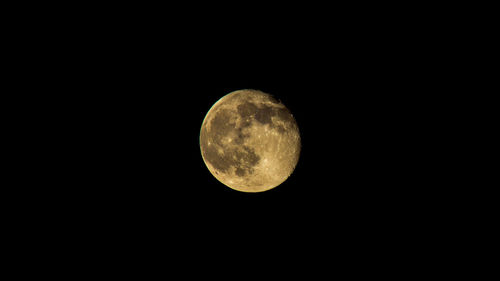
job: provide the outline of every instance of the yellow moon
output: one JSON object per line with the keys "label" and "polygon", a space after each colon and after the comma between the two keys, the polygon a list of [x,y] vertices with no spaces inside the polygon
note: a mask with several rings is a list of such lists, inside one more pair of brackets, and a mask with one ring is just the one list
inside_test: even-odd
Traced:
{"label": "yellow moon", "polygon": [[245,192],[260,192],[269,190],[283,183],[293,172],[299,159],[301,144],[298,126],[293,116],[287,108],[270,95],[256,90],[239,90],[228,94],[216,102],[205,116],[200,132],[200,149],[205,164],[214,177],[223,184],[235,190]]}

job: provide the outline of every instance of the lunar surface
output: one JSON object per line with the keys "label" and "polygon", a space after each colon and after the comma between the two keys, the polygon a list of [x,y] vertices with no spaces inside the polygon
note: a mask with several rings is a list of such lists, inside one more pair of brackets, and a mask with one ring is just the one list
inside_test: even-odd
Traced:
{"label": "lunar surface", "polygon": [[200,135],[200,148],[204,162],[214,177],[227,186],[235,190],[246,192],[262,192],[273,188],[281,184],[291,175],[298,161],[300,153],[300,135],[296,121],[288,109],[270,95],[256,90],[239,90],[226,95],[214,104],[207,114],[202,125]]}

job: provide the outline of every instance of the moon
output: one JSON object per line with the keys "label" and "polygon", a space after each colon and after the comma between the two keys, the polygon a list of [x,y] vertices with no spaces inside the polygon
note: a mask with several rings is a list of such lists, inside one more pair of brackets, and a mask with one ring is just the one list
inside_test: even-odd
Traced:
{"label": "moon", "polygon": [[211,174],[219,181],[225,185],[235,190],[245,192],[261,192],[269,190],[283,183],[293,172],[299,159],[301,144],[299,129],[295,119],[289,110],[281,103],[268,94],[261,91],[247,89],[232,92],[224,96],[213,105],[204,118],[200,132],[200,148],[203,160]]}

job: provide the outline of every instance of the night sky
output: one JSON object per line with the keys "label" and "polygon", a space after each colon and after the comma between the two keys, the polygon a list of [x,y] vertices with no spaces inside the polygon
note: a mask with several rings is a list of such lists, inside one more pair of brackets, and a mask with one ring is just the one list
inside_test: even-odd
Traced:
{"label": "night sky", "polygon": [[[443,144],[436,139],[442,127],[431,118],[442,102],[436,94],[443,90],[434,85],[439,70],[431,66],[431,53],[414,38],[412,24],[404,26],[381,21],[378,25],[356,13],[342,17],[338,14],[328,23],[329,14],[312,18],[308,25],[268,20],[233,26],[234,19],[220,17],[218,22],[200,21],[191,24],[161,16],[145,16],[138,20],[114,21],[72,27],[64,41],[67,47],[50,50],[61,57],[51,78],[59,81],[48,101],[61,113],[49,112],[58,124],[54,131],[61,135],[52,143],[62,154],[53,160],[58,168],[50,171],[58,176],[47,191],[41,189],[35,193],[48,198],[45,208],[51,209],[50,219],[58,226],[78,234],[83,248],[110,248],[118,253],[152,253],[143,249],[155,249],[164,254],[177,244],[208,259],[212,252],[223,251],[226,258],[239,257],[238,253],[262,253],[270,263],[274,257],[264,249],[272,249],[273,254],[286,256],[300,250],[310,257],[316,249],[328,253],[342,253],[343,260],[355,259],[357,254],[375,256],[388,250],[397,257],[400,250],[425,247],[430,227],[440,227],[445,215],[440,203],[447,197],[447,191],[439,188],[444,182],[435,178],[443,169],[440,156],[434,153]],[[295,117],[301,134],[302,146],[300,158],[295,170],[287,181],[270,191],[252,194],[232,190],[216,180],[204,165],[199,146],[199,134],[203,119],[213,104],[226,94],[239,89],[255,89],[271,94],[285,105]]]}
{"label": "night sky", "polygon": [[[346,238],[379,228],[394,230],[408,228],[408,222],[428,211],[420,201],[425,198],[426,204],[433,204],[432,185],[421,177],[426,168],[421,166],[423,149],[421,137],[413,128],[419,117],[415,100],[422,97],[412,79],[395,64],[400,59],[388,60],[389,53],[381,50],[377,57],[339,43],[328,45],[294,48],[286,44],[271,45],[270,51],[254,51],[253,45],[242,47],[242,41],[234,52],[211,50],[204,54],[180,50],[164,53],[160,48],[144,53],[145,57],[126,66],[113,68],[105,82],[95,85],[91,108],[99,107],[97,115],[89,115],[95,127],[90,128],[94,133],[89,150],[88,177],[84,177],[87,200],[96,203],[92,213],[97,217],[115,216],[123,224],[143,224],[166,231],[169,223],[227,231],[240,235],[263,235],[274,229],[280,233],[286,229],[307,233],[333,234],[332,224],[343,230]],[[237,192],[221,184],[210,174],[202,159],[199,146],[199,134],[203,118],[213,104],[224,95],[239,89],[256,89],[272,94],[288,107],[296,119],[302,138],[301,156],[294,172],[287,181],[271,191],[255,194]]]}

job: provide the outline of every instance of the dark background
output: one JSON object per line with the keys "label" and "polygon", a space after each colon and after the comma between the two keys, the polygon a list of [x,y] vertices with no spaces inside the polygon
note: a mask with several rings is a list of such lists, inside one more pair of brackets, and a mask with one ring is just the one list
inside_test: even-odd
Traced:
{"label": "dark background", "polygon": [[[82,66],[75,75],[77,97],[69,96],[82,114],[81,121],[87,132],[80,141],[92,156],[89,175],[98,175],[96,191],[110,197],[122,194],[127,200],[142,200],[143,207],[164,206],[163,200],[173,200],[172,204],[185,204],[188,213],[209,213],[212,208],[230,211],[234,206],[244,216],[253,216],[255,211],[264,214],[275,211],[294,212],[297,204],[304,204],[312,208],[324,208],[322,213],[313,215],[327,218],[331,208],[352,208],[351,216],[375,214],[401,216],[401,212],[393,212],[387,208],[407,208],[418,184],[421,153],[426,140],[419,132],[433,98],[428,76],[431,71],[425,64],[425,51],[409,43],[397,32],[370,32],[365,28],[351,26],[349,32],[329,33],[326,27],[317,31],[265,32],[266,26],[245,36],[243,27],[228,31],[240,36],[231,36],[225,33],[208,36],[201,25],[170,38],[159,36],[161,29],[128,33],[104,32],[101,39],[85,42],[92,46],[79,45],[71,63],[78,63]],[[257,89],[273,94],[289,108],[297,119],[302,136],[302,154],[296,171],[286,183],[272,191],[261,194],[242,194],[228,189],[213,178],[205,167],[200,154],[198,141],[201,122],[212,105],[221,97],[232,91],[246,88]],[[281,200],[290,206],[280,208]]]}
{"label": "dark background", "polygon": [[[360,258],[375,261],[385,255],[391,264],[409,253],[425,252],[431,240],[441,239],[438,229],[447,223],[448,210],[442,203],[448,194],[437,175],[442,172],[439,135],[446,127],[435,118],[443,104],[442,67],[446,63],[447,48],[439,43],[447,33],[424,25],[421,20],[408,20],[412,15],[407,11],[388,16],[371,11],[369,7],[319,11],[285,12],[274,10],[264,13],[228,13],[213,15],[200,12],[177,17],[150,9],[124,12],[115,8],[94,10],[91,14],[67,13],[47,26],[33,26],[33,44],[40,46],[33,55],[31,71],[44,77],[33,83],[46,90],[37,98],[50,106],[44,112],[50,119],[35,120],[45,127],[41,134],[51,149],[45,149],[42,164],[49,171],[39,174],[51,187],[35,192],[42,199],[40,216],[46,223],[42,228],[58,227],[63,230],[55,236],[85,250],[115,258],[140,255],[160,263],[173,251],[180,262],[196,259],[213,259],[213,253],[220,253],[224,261],[238,263],[243,257],[258,256],[261,264],[270,264],[275,259],[299,257],[307,258],[325,254],[337,262],[348,264]],[[301,133],[302,149],[298,165],[288,180],[273,190],[256,194],[239,193],[218,182],[205,167],[199,148],[199,133],[203,119],[213,104],[224,95],[239,89],[256,89],[272,94],[290,109],[297,121]]]}

